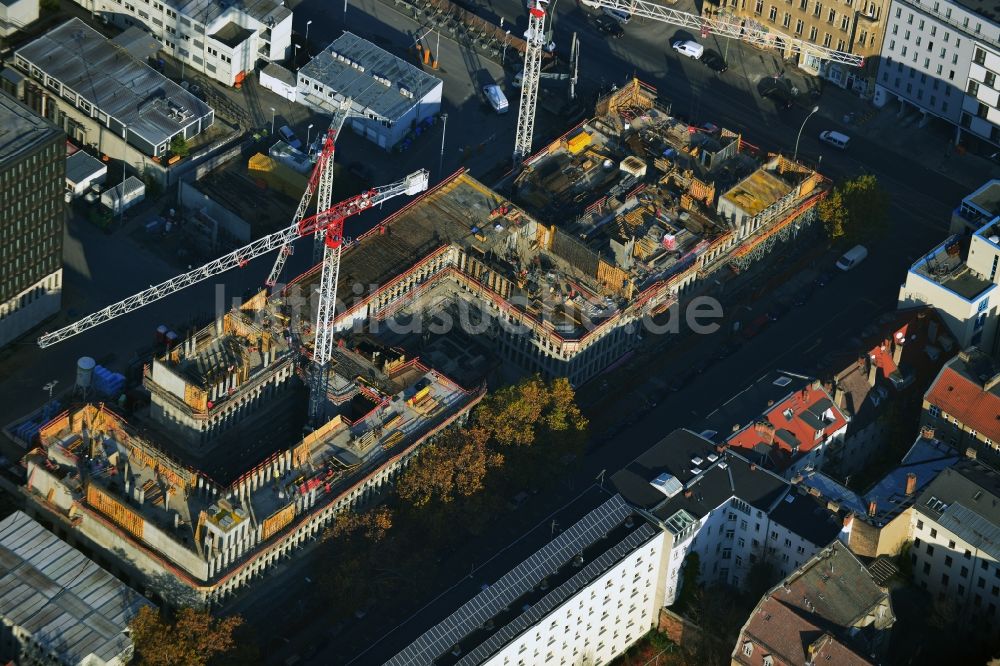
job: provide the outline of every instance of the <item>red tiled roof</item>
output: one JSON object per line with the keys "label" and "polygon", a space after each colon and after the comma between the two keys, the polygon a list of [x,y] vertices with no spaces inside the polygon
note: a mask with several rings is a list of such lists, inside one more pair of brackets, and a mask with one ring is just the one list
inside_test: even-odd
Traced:
{"label": "red tiled roof", "polygon": [[[831,655],[836,666],[870,666],[871,662],[858,654],[829,634],[803,614],[773,597],[765,597],[755,610],[741,633],[733,653],[733,661],[748,666],[763,666],[765,657],[770,655],[774,666],[804,666],[810,660],[810,646],[815,645],[814,654]],[[745,655],[745,645],[748,640],[754,645],[750,656]]]}
{"label": "red tiled roof", "polygon": [[[752,451],[760,444],[771,448],[769,456],[778,470],[786,468],[792,461],[808,452],[827,437],[846,426],[847,420],[842,411],[834,405],[831,397],[822,387],[814,388],[810,386],[791,394],[780,402],[768,407],[761,420],[744,428],[726,440],[732,446]],[[828,409],[834,418],[823,424],[822,428],[815,427],[816,421],[809,422],[803,417],[810,416],[819,420]],[[789,435],[798,443],[798,450],[793,452]],[[818,430],[823,430],[823,436],[817,439],[816,434]],[[791,409],[790,419],[786,414]]]}
{"label": "red tiled roof", "polygon": [[982,385],[956,371],[951,366],[947,366],[940,372],[924,398],[943,412],[956,419],[967,427],[996,442],[1000,442],[1000,396],[994,390],[984,391]]}

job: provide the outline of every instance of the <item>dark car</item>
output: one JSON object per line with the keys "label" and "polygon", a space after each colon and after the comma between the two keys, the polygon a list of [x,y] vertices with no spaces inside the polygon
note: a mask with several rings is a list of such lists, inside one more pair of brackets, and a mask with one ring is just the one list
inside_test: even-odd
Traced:
{"label": "dark car", "polygon": [[799,307],[804,306],[811,296],[815,288],[814,284],[808,284],[797,292],[794,298],[794,306]]}
{"label": "dark car", "polygon": [[770,322],[770,317],[766,314],[761,314],[751,321],[743,330],[743,336],[747,339],[751,339],[760,333]]}
{"label": "dark car", "polygon": [[815,284],[820,287],[824,287],[828,285],[833,278],[833,274],[829,272],[824,271],[819,274],[815,280]]}
{"label": "dark car", "polygon": [[787,313],[789,308],[787,304],[778,300],[768,309],[767,314],[768,318],[773,322],[777,321]]}
{"label": "dark car", "polygon": [[711,50],[706,50],[700,60],[710,69],[720,74],[724,72],[729,68],[723,57],[718,52]]}
{"label": "dark car", "polygon": [[372,181],[372,173],[365,165],[359,162],[353,162],[348,165],[348,172],[361,181],[366,184],[370,184]]}
{"label": "dark car", "polygon": [[616,38],[620,38],[624,36],[624,30],[620,22],[606,15],[602,14],[595,17],[594,23],[600,33]]}
{"label": "dark car", "polygon": [[762,98],[770,99],[778,106],[782,108],[790,108],[793,103],[793,98],[791,93],[786,84],[781,80],[773,77],[769,77],[761,81],[758,85],[758,91]]}
{"label": "dark car", "polygon": [[716,360],[723,360],[733,355],[739,349],[739,344],[735,341],[728,341],[719,347],[715,355]]}

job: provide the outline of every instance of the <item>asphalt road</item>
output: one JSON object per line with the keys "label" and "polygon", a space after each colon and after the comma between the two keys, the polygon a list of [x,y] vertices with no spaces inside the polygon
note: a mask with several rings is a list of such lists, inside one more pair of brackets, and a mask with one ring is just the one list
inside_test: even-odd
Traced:
{"label": "asphalt road", "polygon": [[[706,371],[683,392],[671,395],[609,443],[587,456],[578,469],[531,500],[536,520],[593,481],[600,471],[620,468],[673,428],[687,426],[771,368],[808,369],[831,342],[848,337],[880,312],[891,308],[908,264],[943,238],[951,210],[968,189],[865,138],[856,136],[848,152],[821,149],[813,137],[821,122],[826,129],[840,129],[838,122],[819,113],[802,137],[801,154],[812,159],[823,154],[822,171],[836,180],[866,169],[876,174],[892,194],[892,232],[872,247],[869,259],[851,273],[843,275],[720,364]],[[729,49],[730,70],[721,77],[668,49],[662,26],[632,21],[623,40],[608,42],[594,33],[582,11],[564,0],[556,10],[556,40],[561,49],[575,28],[582,39],[581,75],[594,84],[616,82],[633,73],[654,85],[674,104],[675,112],[741,130],[750,142],[767,149],[790,150],[806,111],[798,108],[780,112],[754,94],[756,82],[769,65],[759,52],[733,45]],[[56,378],[62,387],[72,384],[76,357],[87,354],[102,359],[113,353],[112,367],[127,362],[151,341],[156,325],[166,322],[174,326],[213,309],[221,285],[226,296],[239,295],[246,288],[261,284],[271,262],[262,260],[214,280],[45,350],[39,350],[30,339],[0,353],[0,372],[3,376],[3,422],[36,407],[44,396],[41,385]],[[63,315],[63,321],[81,315],[176,273],[176,269],[140,251],[122,234],[107,236],[84,223],[72,222],[67,229],[67,302],[73,311]],[[483,142],[494,134],[492,153],[480,156],[477,169],[505,156],[517,113],[484,121],[477,101],[464,108],[459,99],[455,119],[470,117],[447,127],[463,144]],[[385,619],[371,614],[324,656],[337,664],[386,633]],[[472,563],[482,561],[515,538],[519,526],[513,523],[473,543],[454,556]],[[385,173],[387,179],[413,169],[413,161],[436,167],[437,141],[428,141],[396,162],[399,173]],[[466,55],[442,37],[442,66],[467,78],[466,92],[470,101],[479,82],[459,69]],[[291,652],[315,643],[328,627],[321,616],[292,638]],[[385,28],[403,40],[414,24],[397,12],[377,10]],[[498,0],[491,7],[519,27],[525,22],[519,0]],[[351,3],[347,24],[364,36],[366,27],[375,24]],[[462,163],[456,147],[449,141],[444,172]],[[510,548],[500,563],[508,568],[529,553]],[[328,17],[311,25],[311,37],[323,26],[335,34],[338,20]],[[296,12],[296,24],[302,31],[309,14]],[[289,598],[303,591],[295,585],[287,585]],[[280,619],[272,617],[269,629],[279,632]],[[481,66],[498,77],[495,65],[486,63]],[[706,340],[705,347],[718,345],[718,340]],[[271,609],[282,604],[272,598]]]}

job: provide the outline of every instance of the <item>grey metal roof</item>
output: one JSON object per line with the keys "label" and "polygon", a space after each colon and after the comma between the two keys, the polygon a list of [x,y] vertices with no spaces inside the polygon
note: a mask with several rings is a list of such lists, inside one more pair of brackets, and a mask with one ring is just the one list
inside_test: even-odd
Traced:
{"label": "grey metal roof", "polygon": [[190,18],[207,26],[229,9],[234,8],[250,16],[263,23],[268,24],[268,19],[273,18],[275,22],[280,22],[291,14],[291,10],[284,6],[282,2],[273,0],[230,0],[223,2],[216,0],[169,0],[166,4],[177,10],[179,14]]}
{"label": "grey metal roof", "polygon": [[988,466],[977,460],[963,459],[953,466],[942,471],[919,496],[914,505],[916,511],[934,520],[973,546],[990,554],[996,559],[1000,559],[1000,471]]}
{"label": "grey metal roof", "polygon": [[37,641],[63,657],[64,662],[81,663],[90,655],[108,662],[129,649],[131,641],[123,632],[140,607],[149,602],[22,512],[18,511],[0,522],[0,614],[7,623],[21,627]]}
{"label": "grey metal roof", "polygon": [[[329,104],[347,97],[351,99],[355,109],[361,116],[371,112],[381,118],[395,120],[401,117],[437,86],[442,85],[442,81],[350,32],[346,32],[299,70],[300,75],[321,83],[335,92],[334,98],[319,96],[315,91],[307,90],[306,101],[315,105]],[[401,93],[401,88],[413,94],[412,98]],[[338,56],[346,57],[351,62],[343,62]]]}
{"label": "grey metal roof", "polygon": [[937,521],[940,525],[960,537],[968,543],[987,553],[996,560],[1000,560],[1000,526],[988,520],[975,511],[956,502],[949,505]]}
{"label": "grey metal roof", "polygon": [[132,26],[110,40],[111,42],[120,46],[136,59],[143,61],[151,56],[155,56],[161,47],[160,43],[148,33],[136,26]]}
{"label": "grey metal roof", "polygon": [[269,62],[262,68],[261,72],[291,86],[295,86],[296,82],[296,77],[294,73],[278,64],[273,62]]}
{"label": "grey metal roof", "polygon": [[61,131],[5,92],[0,91],[0,166],[18,158],[20,155],[41,145],[51,142]]}
{"label": "grey metal roof", "polygon": [[102,169],[106,171],[107,167],[104,163],[85,152],[81,150],[66,158],[66,180],[75,184],[92,177],[96,174],[100,173]]}
{"label": "grey metal roof", "polygon": [[105,190],[104,194],[108,196],[112,203],[117,202],[123,191],[128,196],[140,191],[144,191],[145,183],[134,176],[129,176],[123,183],[119,183],[112,188]]}
{"label": "grey metal roof", "polygon": [[153,145],[163,143],[194,122],[211,114],[213,109],[199,99],[131,55],[123,48],[111,42],[77,18],[74,18],[16,51],[16,55],[54,78],[105,113],[125,124],[130,132],[140,136]]}
{"label": "grey metal roof", "polygon": [[[430,664],[519,598],[625,520],[634,512],[620,495],[615,495],[576,523],[438,624],[426,632],[387,662],[385,666],[409,666],[413,664]],[[503,645],[524,629],[519,627],[526,622],[530,625],[593,578],[592,572],[588,574],[589,567],[607,568],[603,555],[586,566],[572,578],[542,599],[553,597],[552,605],[544,608],[541,602],[524,612],[524,620],[519,617],[477,647],[491,654],[495,651],[494,642]],[[645,535],[637,543],[644,543],[655,531],[646,525],[641,525],[633,534]],[[474,650],[465,656],[469,658],[478,653]],[[622,542],[633,543],[627,539]]]}

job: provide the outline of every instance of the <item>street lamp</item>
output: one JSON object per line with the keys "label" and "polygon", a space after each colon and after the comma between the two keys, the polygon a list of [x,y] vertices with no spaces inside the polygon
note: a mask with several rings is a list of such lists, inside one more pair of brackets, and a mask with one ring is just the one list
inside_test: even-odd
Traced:
{"label": "street lamp", "polygon": [[271,134],[273,137],[274,131],[275,119],[275,115],[276,111],[274,107],[270,107],[271,113],[272,111],[271,130]]}
{"label": "street lamp", "polygon": [[300,48],[300,44],[293,44],[294,48],[294,63],[295,67],[298,67],[298,53]]}
{"label": "street lamp", "polygon": [[121,190],[118,200],[121,227],[124,227],[125,195],[126,168],[127,164],[127,136],[128,128],[126,124],[124,127],[123,140],[122,175]]}
{"label": "street lamp", "polygon": [[443,164],[445,145],[446,128],[447,118],[448,117],[446,113],[442,113],[441,117],[443,125],[441,141],[441,146],[439,164],[439,178],[443,176]]}
{"label": "street lamp", "polygon": [[310,144],[310,142],[309,144],[311,134],[311,130],[314,126],[313,124],[309,124],[307,128],[307,136],[306,147],[308,151]]}
{"label": "street lamp", "polygon": [[502,66],[505,65],[505,56],[508,44],[510,34],[511,30],[505,30],[505,39],[502,52],[502,57],[501,62]]}
{"label": "street lamp", "polygon": [[794,150],[793,161],[797,161],[797,157],[799,145],[800,138],[805,125],[809,118],[820,110],[817,104],[812,110],[806,117],[800,127],[797,137]]}
{"label": "street lamp", "polygon": [[308,52],[309,30],[310,25],[314,21],[310,20],[309,19],[306,23],[305,39],[305,43],[307,48],[307,52]]}

